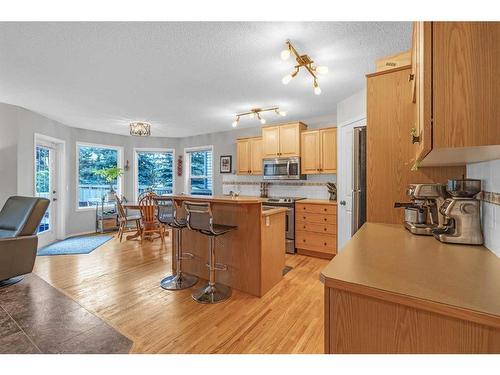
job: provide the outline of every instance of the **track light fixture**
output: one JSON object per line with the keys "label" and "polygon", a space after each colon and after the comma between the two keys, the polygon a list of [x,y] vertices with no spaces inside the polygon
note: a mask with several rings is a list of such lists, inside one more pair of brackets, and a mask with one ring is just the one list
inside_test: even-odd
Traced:
{"label": "track light fixture", "polygon": [[258,119],[261,124],[265,124],[266,123],[266,119],[261,116],[262,111],[263,112],[268,112],[272,111],[276,113],[276,115],[282,116],[286,116],[286,112],[279,109],[279,107],[273,107],[269,108],[264,108],[266,109],[256,108],[250,110],[250,111],[237,114],[235,119],[232,123],[232,127],[235,128],[237,127],[240,119],[240,117],[245,116],[249,116],[248,115],[255,119]]}
{"label": "track light fixture", "polygon": [[324,66],[318,66],[314,65],[314,61],[306,54],[300,55],[291,43],[290,41],[286,41],[286,45],[285,49],[281,53],[281,58],[286,61],[293,54],[296,60],[297,64],[292,72],[282,78],[282,83],[286,85],[299,73],[300,68],[304,67],[306,71],[310,73],[313,78],[313,84],[314,92],[317,96],[321,94],[321,89],[318,83],[318,79],[317,74],[328,74],[328,67]]}

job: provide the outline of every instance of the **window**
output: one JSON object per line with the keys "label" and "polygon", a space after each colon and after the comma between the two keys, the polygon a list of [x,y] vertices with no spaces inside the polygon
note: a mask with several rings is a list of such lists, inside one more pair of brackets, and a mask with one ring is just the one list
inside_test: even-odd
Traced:
{"label": "window", "polygon": [[107,193],[112,190],[119,194],[121,193],[121,178],[116,178],[109,183],[104,177],[98,175],[96,172],[103,169],[121,167],[121,148],[97,145],[77,144],[77,169],[78,173],[77,180],[77,208],[95,207],[98,204],[107,199]]}
{"label": "window", "polygon": [[189,194],[202,195],[212,195],[212,171],[213,167],[212,162],[212,146],[202,148],[186,150],[187,159],[188,163],[187,168],[187,189]]}
{"label": "window", "polygon": [[[51,164],[52,160],[51,149],[40,145],[36,145],[35,170],[35,196],[50,199],[50,188],[53,183],[51,173]],[[51,230],[50,217],[51,205],[49,205],[39,225],[38,230],[38,234]]]}
{"label": "window", "polygon": [[159,195],[170,194],[173,192],[174,179],[173,166],[174,155],[173,150],[149,149],[136,149],[135,156],[136,190],[136,198],[145,191],[149,190],[154,192]]}

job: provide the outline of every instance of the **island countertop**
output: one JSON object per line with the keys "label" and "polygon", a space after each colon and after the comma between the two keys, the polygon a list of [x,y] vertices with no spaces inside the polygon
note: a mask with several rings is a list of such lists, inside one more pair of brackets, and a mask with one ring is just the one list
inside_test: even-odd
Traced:
{"label": "island countertop", "polygon": [[401,225],[370,223],[365,223],[343,249],[328,265],[321,274],[321,279],[327,287],[347,290],[357,293],[394,301],[423,308],[453,310],[455,316],[465,315],[472,320],[500,327],[500,259],[483,246],[473,246],[445,244],[430,236],[417,236],[410,233]]}
{"label": "island countertop", "polygon": [[198,195],[176,194],[178,195],[172,195],[173,198],[177,200],[201,202],[227,203],[234,204],[259,204],[264,201],[261,197],[247,196],[237,196],[235,197],[223,195],[212,195],[208,196]]}

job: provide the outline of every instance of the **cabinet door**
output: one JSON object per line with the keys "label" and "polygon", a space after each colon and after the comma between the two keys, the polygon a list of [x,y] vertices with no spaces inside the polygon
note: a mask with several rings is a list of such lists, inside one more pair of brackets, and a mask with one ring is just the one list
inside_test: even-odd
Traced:
{"label": "cabinet door", "polygon": [[433,148],[449,148],[474,147],[500,144],[499,116],[500,94],[500,22],[432,22],[432,74]]}
{"label": "cabinet door", "polygon": [[280,152],[280,129],[277,125],[272,127],[266,127],[262,129],[262,152],[264,158],[271,157],[278,157]]}
{"label": "cabinet door", "polygon": [[319,173],[320,163],[320,131],[306,131],[301,134],[301,174],[312,174]]}
{"label": "cabinet door", "polygon": [[412,127],[414,134],[418,139],[414,139],[411,133],[408,138],[415,143],[415,163],[420,161],[432,150],[432,114],[431,110],[432,78],[431,71],[432,67],[431,22],[414,22],[414,42],[415,58],[412,62],[412,72],[414,72],[412,91],[412,97],[414,105],[414,120]]}
{"label": "cabinet door", "polygon": [[249,174],[251,169],[250,162],[250,142],[247,138],[243,140],[237,140],[237,175],[245,175]]}
{"label": "cabinet door", "polygon": [[262,146],[263,142],[261,137],[258,138],[252,138],[250,141],[250,166],[251,174],[256,175],[262,175]]}
{"label": "cabinet door", "polygon": [[279,127],[280,151],[279,157],[285,157],[300,156],[300,124],[290,124],[288,125],[283,125]]}
{"label": "cabinet door", "polygon": [[320,130],[321,162],[320,173],[336,173],[337,161],[337,136],[336,138],[337,131],[336,127],[331,129],[326,129]]}

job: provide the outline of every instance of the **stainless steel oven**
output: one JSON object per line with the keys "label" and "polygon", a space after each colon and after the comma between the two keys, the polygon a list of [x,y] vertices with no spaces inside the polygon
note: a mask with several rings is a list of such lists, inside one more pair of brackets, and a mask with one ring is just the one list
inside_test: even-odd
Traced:
{"label": "stainless steel oven", "polygon": [[269,158],[263,159],[263,178],[266,180],[276,180],[291,179],[295,180],[300,179],[305,179],[305,175],[301,175],[300,161],[300,157],[291,157],[287,158]]}
{"label": "stainless steel oven", "polygon": [[285,215],[285,232],[286,248],[286,252],[291,254],[295,253],[295,201],[305,198],[291,198],[288,197],[284,198],[268,198],[266,202],[263,203],[263,209],[269,208],[282,207],[287,208]]}

